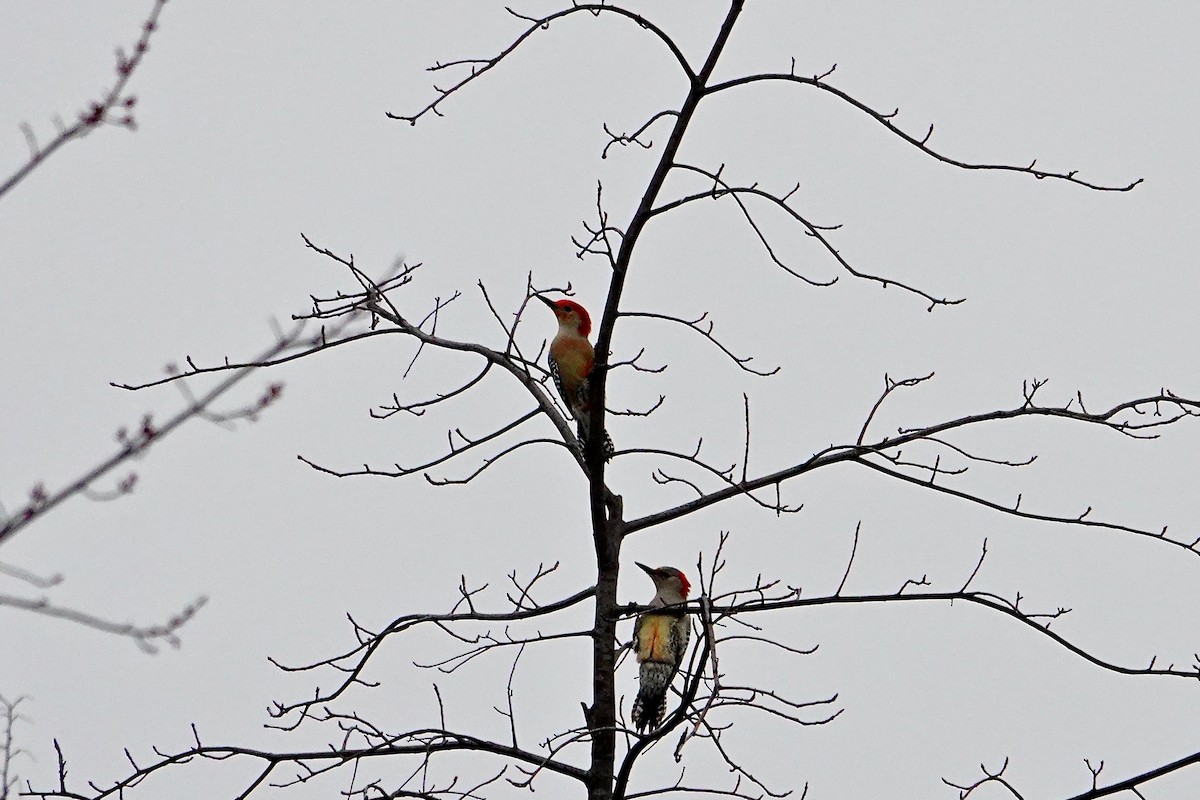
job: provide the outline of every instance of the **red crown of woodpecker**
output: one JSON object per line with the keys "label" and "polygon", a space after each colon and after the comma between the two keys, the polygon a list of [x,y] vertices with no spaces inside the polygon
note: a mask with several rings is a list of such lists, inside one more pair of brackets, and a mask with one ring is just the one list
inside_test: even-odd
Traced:
{"label": "red crown of woodpecker", "polygon": [[688,597],[690,590],[690,583],[685,575],[682,571],[676,569],[675,572],[681,584],[681,593],[684,598]]}
{"label": "red crown of woodpecker", "polygon": [[684,598],[688,596],[691,586],[685,574],[680,570],[676,568],[667,566],[656,568],[651,568],[639,562],[635,562],[641,569],[652,576],[659,575],[659,576],[668,575],[675,577],[680,581],[681,587],[681,593]]}
{"label": "red crown of woodpecker", "polygon": [[591,330],[591,321],[590,316],[586,309],[577,302],[567,299],[562,299],[555,301],[551,301],[541,298],[541,299],[555,310],[556,315],[569,313],[573,311],[578,315],[579,319],[578,331],[581,336],[588,336]]}

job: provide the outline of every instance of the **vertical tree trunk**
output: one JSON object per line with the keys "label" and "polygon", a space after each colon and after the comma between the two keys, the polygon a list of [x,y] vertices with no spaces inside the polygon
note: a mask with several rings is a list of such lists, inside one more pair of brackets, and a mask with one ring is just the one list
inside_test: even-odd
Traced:
{"label": "vertical tree trunk", "polygon": [[590,384],[592,406],[599,411],[592,415],[587,452],[592,526],[597,562],[596,600],[593,633],[593,703],[586,715],[592,738],[588,784],[589,800],[613,800],[616,741],[615,640],[619,555],[624,526],[621,498],[610,494],[604,481],[605,467],[601,447],[609,349],[628,267],[639,236],[650,218],[654,203],[671,169],[684,135],[744,4],[744,0],[730,0],[730,7],[702,67],[692,82],[647,188],[621,241],[596,342],[596,364]]}
{"label": "vertical tree trunk", "polygon": [[595,536],[598,569],[593,634],[593,700],[588,718],[592,741],[588,786],[589,800],[611,800],[615,765],[616,729],[615,659],[617,588],[619,573],[619,556],[622,520],[615,517],[607,520]]}

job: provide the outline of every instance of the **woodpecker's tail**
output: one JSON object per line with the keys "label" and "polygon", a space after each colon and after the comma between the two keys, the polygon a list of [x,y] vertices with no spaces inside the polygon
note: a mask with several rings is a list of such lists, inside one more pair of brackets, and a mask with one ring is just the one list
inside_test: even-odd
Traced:
{"label": "woodpecker's tail", "polygon": [[[577,420],[577,431],[579,440],[582,445],[586,446],[587,438],[587,431],[590,420],[588,416],[584,414],[580,414],[581,419]],[[607,431],[603,431],[603,449],[605,462],[610,461],[615,451],[615,447],[613,442]]]}
{"label": "woodpecker's tail", "polygon": [[665,716],[667,692],[676,668],[674,664],[658,661],[645,661],[640,666],[640,687],[631,712],[632,722],[640,734],[646,727],[653,731],[661,724]]}

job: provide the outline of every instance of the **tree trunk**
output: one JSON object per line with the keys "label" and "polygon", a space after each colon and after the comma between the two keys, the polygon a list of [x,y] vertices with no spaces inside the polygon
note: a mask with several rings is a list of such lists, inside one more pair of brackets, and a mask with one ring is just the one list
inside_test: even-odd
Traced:
{"label": "tree trunk", "polygon": [[622,520],[615,515],[598,525],[594,533],[598,568],[597,573],[593,635],[593,702],[586,716],[592,739],[588,787],[588,800],[611,800],[612,796],[616,745],[616,724],[615,660],[617,591]]}

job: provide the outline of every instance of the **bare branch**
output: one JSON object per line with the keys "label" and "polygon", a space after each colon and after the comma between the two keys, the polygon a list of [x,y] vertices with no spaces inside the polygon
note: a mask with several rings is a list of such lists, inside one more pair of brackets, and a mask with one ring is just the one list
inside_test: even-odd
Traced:
{"label": "bare branch", "polygon": [[[538,405],[539,411],[547,416],[559,432],[563,443],[576,444],[575,436],[562,413],[544,389],[541,382],[531,375],[529,362],[515,359],[507,354],[474,342],[456,341],[424,331],[420,324],[414,324],[404,317],[386,295],[385,291],[354,265],[352,259],[343,258],[314,245],[306,237],[305,242],[313,249],[326,255],[347,268],[364,288],[363,294],[353,299],[352,308],[364,310],[394,326],[389,332],[402,334],[416,339],[421,345],[449,351],[472,353],[482,357],[489,363],[502,368],[516,379]],[[473,477],[503,455],[526,444],[547,440],[528,440],[497,455],[470,476]],[[576,447],[568,446],[582,469],[584,465],[581,453]],[[522,418],[504,429],[514,427],[526,418]]]}
{"label": "bare branch", "polygon": [[640,138],[655,122],[666,117],[679,115],[675,110],[668,109],[657,112],[631,134],[617,134],[610,130],[605,123],[604,132],[610,137],[610,141],[605,145],[601,154],[601,159],[606,159],[610,148],[616,143],[624,147],[634,143],[644,149],[649,149],[653,147],[653,142],[643,142]]}
{"label": "bare branch", "polygon": [[1001,767],[994,771],[988,769],[985,764],[980,763],[980,770],[984,774],[983,778],[972,783],[966,784],[958,784],[942,778],[943,783],[953,788],[960,790],[960,800],[965,800],[979,788],[990,785],[997,785],[1001,787],[1017,800],[1023,800],[1023,797],[1008,780],[1003,777],[1010,760],[1006,757]]}
{"label": "bare branch", "polygon": [[19,697],[11,701],[0,694],[0,716],[4,729],[0,736],[0,800],[6,800],[12,795],[18,780],[13,763],[17,757],[28,754],[25,750],[17,746],[13,731],[17,721],[25,721],[24,717],[18,713],[17,707],[28,698]]}
{"label": "bare branch", "polygon": [[[633,448],[620,451],[625,455],[642,454],[663,456],[683,461],[699,467],[706,472],[718,478],[730,488],[746,485],[748,482],[734,480],[735,463],[724,470],[711,465],[697,458],[703,441],[697,444],[696,450],[691,454],[653,448]],[[756,496],[749,491],[745,491],[744,494],[756,504],[763,508],[773,511],[778,514],[789,513],[797,513],[803,509],[803,505],[791,506],[775,501],[764,500]],[[697,503],[712,495],[705,493],[694,484],[676,476],[671,476],[659,469],[653,478],[659,483],[682,482],[692,487],[699,495]]]}
{"label": "bare branch", "polygon": [[982,566],[987,554],[987,539],[983,538],[980,557],[974,568],[960,589],[961,592],[966,592],[968,588],[977,575]]}
{"label": "bare branch", "polygon": [[47,577],[43,577],[22,568],[0,562],[0,573],[21,581],[39,589],[51,588],[63,582],[64,578],[63,574],[55,574]]}
{"label": "bare branch", "polygon": [[144,652],[152,654],[157,652],[157,642],[164,642],[173,647],[179,647],[178,630],[188,623],[207,602],[207,598],[202,596],[161,625],[144,626],[116,623],[81,611],[52,605],[47,598],[32,599],[0,594],[0,605],[74,622],[104,632],[129,638]]}
{"label": "bare branch", "polygon": [[675,323],[688,328],[698,333],[713,344],[719,349],[744,371],[764,377],[776,374],[781,368],[777,366],[767,371],[762,371],[748,365],[753,360],[754,356],[737,356],[712,334],[715,323],[708,319],[708,312],[704,312],[698,317],[694,319],[686,319],[667,314],[653,312],[621,311],[618,316],[625,318],[643,318],[660,320]]}
{"label": "bare branch", "polygon": [[[399,756],[427,756],[433,753],[460,752],[466,751],[492,754],[514,762],[530,764],[579,781],[586,778],[584,771],[565,763],[531,752],[449,730],[434,728],[420,728],[389,737],[388,743],[362,748],[336,748],[308,751],[275,752],[235,746],[196,746],[171,754],[161,753],[159,760],[147,766],[138,766],[135,762],[130,774],[105,788],[92,784],[94,793],[89,796],[95,800],[111,797],[123,797],[125,791],[165,768],[199,759],[224,761],[233,758],[260,762],[264,766],[240,796],[245,797],[280,765],[290,764],[302,770],[301,776],[290,783],[302,783],[320,774],[360,760]],[[58,789],[28,790],[25,795],[43,798],[80,798],[85,796],[65,789],[65,767],[59,767],[64,779]]]}
{"label": "bare branch", "polygon": [[456,611],[440,614],[412,614],[399,617],[378,633],[364,632],[360,626],[354,625],[360,636],[359,643],[353,648],[338,655],[300,666],[286,666],[271,658],[274,665],[287,672],[308,671],[323,667],[333,667],[347,676],[332,690],[319,693],[311,699],[287,704],[277,703],[271,713],[277,719],[295,712],[301,712],[301,718],[295,721],[296,726],[303,718],[303,714],[314,706],[334,700],[358,681],[368,662],[388,638],[419,626],[434,625],[446,630],[445,625],[466,622],[513,622],[545,616],[574,606],[594,596],[595,588],[591,587],[558,601],[524,609],[515,603],[513,610],[501,612]]}
{"label": "bare branch", "polygon": [[552,22],[576,13],[586,11],[597,17],[600,13],[612,13],[635,22],[639,28],[653,33],[671,52],[689,80],[695,80],[695,75],[682,53],[671,37],[643,16],[617,6],[601,4],[579,4],[540,18],[528,17],[507,9],[513,16],[533,23],[528,29],[516,37],[511,44],[489,59],[463,59],[434,65],[429,71],[434,72],[460,66],[468,66],[470,71],[467,76],[446,89],[434,88],[438,95],[436,99],[411,115],[387,113],[388,118],[410,122],[414,126],[421,117],[429,113],[442,117],[438,107],[441,103],[496,66],[539,30],[547,30]]}
{"label": "bare branch", "polygon": [[836,596],[840,596],[848,578],[856,555],[861,527],[861,519],[856,525],[854,533],[854,537],[851,551],[844,574],[834,594]]}
{"label": "bare branch", "polygon": [[856,440],[857,445],[862,446],[869,426],[879,409],[892,393],[898,389],[916,386],[933,378],[935,373],[931,372],[928,375],[894,381],[885,372],[884,379],[884,390],[874,403],[867,416]]}
{"label": "bare branch", "polygon": [[132,95],[125,95],[125,87],[147,52],[152,33],[157,29],[159,16],[167,0],[155,0],[150,14],[142,24],[140,36],[133,46],[131,55],[126,56],[120,48],[117,52],[116,80],[111,89],[99,100],[90,102],[85,110],[79,112],[75,123],[65,128],[61,126],[57,136],[42,148],[38,144],[29,124],[21,125],[31,151],[29,160],[0,184],[0,198],[13,188],[67,142],[83,137],[102,124],[118,125],[131,130],[137,129],[133,114],[137,98]]}
{"label": "bare branch", "polygon": [[399,412],[404,412],[417,416],[423,415],[426,408],[463,394],[483,380],[493,366],[493,362],[486,362],[478,374],[457,388],[448,392],[439,394],[428,400],[411,403],[401,403],[397,395],[393,394],[393,402],[391,406],[381,406],[378,411],[371,409],[369,413],[373,417],[379,419],[385,419]]}
{"label": "bare branch", "polygon": [[801,607],[851,604],[967,602],[1000,613],[1017,621],[1032,630],[1051,639],[1060,646],[1093,665],[1112,672],[1127,675],[1164,675],[1195,680],[1200,679],[1200,665],[1187,670],[1175,668],[1141,668],[1127,667],[1104,660],[1079,647],[1037,620],[1047,618],[1054,619],[1065,613],[1066,609],[1045,613],[1027,613],[1019,609],[1020,597],[1014,602],[989,593],[974,591],[955,591],[951,592],[924,592],[904,594],[900,593],[873,595],[840,595],[805,598],[794,596],[756,600],[726,605],[714,605],[714,613],[731,616]]}
{"label": "bare branch", "polygon": [[1038,179],[1058,179],[1094,190],[1124,192],[1131,190],[1142,182],[1141,178],[1121,186],[1097,184],[1079,179],[1075,170],[1063,173],[1036,169],[1036,159],[1026,166],[964,162],[947,156],[927,145],[933,129],[932,124],[920,140],[898,128],[893,121],[900,109],[887,113],[881,113],[842,91],[825,82],[821,77],[808,77],[785,73],[763,73],[733,79],[709,86],[705,90],[705,95],[709,96],[741,86],[762,82],[782,82],[811,86],[834,96],[866,114],[894,134],[937,161],[965,170],[1007,171],[1028,174]]}
{"label": "bare branch", "polygon": [[[120,446],[117,452],[56,492],[49,492],[40,484],[35,486],[25,507],[0,523],[0,544],[66,500],[78,494],[84,494],[97,480],[142,454],[188,420],[198,417],[216,422],[226,422],[237,418],[254,419],[256,414],[280,398],[281,384],[272,384],[251,407],[218,414],[209,410],[216,401],[257,368],[256,362],[234,368],[231,375],[197,398],[185,395],[188,401],[185,407],[162,424],[155,423],[151,415],[145,415],[136,432],[130,433],[125,427],[118,430],[116,437]],[[303,326],[298,326],[291,333],[282,335],[257,361],[266,361],[295,346]],[[122,479],[117,488],[117,495],[130,493],[136,480],[136,472]]]}
{"label": "bare branch", "polygon": [[[630,534],[693,513],[733,496],[780,483],[834,464],[849,462],[857,462],[880,471],[888,469],[865,459],[869,455],[898,448],[909,443],[927,439],[949,431],[1001,420],[1028,417],[1047,417],[1100,426],[1127,434],[1129,430],[1154,424],[1171,424],[1200,413],[1200,401],[1180,397],[1165,391],[1161,394],[1124,401],[1103,412],[1091,413],[1064,407],[1043,407],[1027,402],[1019,407],[965,416],[920,428],[903,429],[900,435],[868,445],[848,445],[828,447],[799,464],[746,481],[740,481],[687,503],[625,522],[625,533]],[[1122,419],[1121,414],[1163,405],[1176,409],[1175,413],[1154,423],[1131,423]],[[1123,526],[1076,518],[1045,517],[1046,521],[1091,525],[1163,538],[1157,534]],[[921,481],[921,485],[954,494],[953,490]],[[910,477],[890,470],[893,476],[914,482]],[[1002,506],[993,505],[998,510],[1004,510]]]}
{"label": "bare branch", "polygon": [[623,239],[625,233],[621,229],[609,224],[609,218],[603,207],[602,200],[602,182],[597,181],[596,203],[597,217],[597,223],[595,227],[590,226],[585,220],[583,224],[590,237],[584,242],[573,236],[572,241],[576,248],[576,257],[582,259],[590,255],[598,255],[604,257],[610,268],[616,268],[615,251],[610,234]]}
{"label": "bare branch", "polygon": [[[422,464],[412,467],[403,467],[398,464],[394,464],[395,470],[381,470],[372,468],[366,465],[360,470],[336,470],[322,466],[303,456],[298,455],[297,459],[318,471],[336,477],[347,477],[367,475],[396,478],[423,473],[481,445],[486,444],[517,428],[525,422],[542,413],[543,409],[534,409],[491,432],[477,438],[468,437],[459,427],[446,434],[449,443],[447,452]],[[536,440],[561,445],[557,440]],[[484,461],[489,463],[499,459],[498,455]],[[461,444],[456,444],[454,436],[461,440]],[[522,442],[510,450],[530,442]]]}
{"label": "bare branch", "polygon": [[[1088,791],[1075,795],[1067,800],[1094,800],[1119,794],[1126,791],[1131,791],[1140,797],[1137,788],[1154,780],[1200,762],[1200,751],[1139,774],[1127,779],[1101,787],[1095,785],[1095,779],[1093,783],[1093,788]],[[1097,771],[1093,777],[1099,776]]]}
{"label": "bare branch", "polygon": [[807,235],[815,239],[837,262],[848,273],[854,277],[878,283],[884,288],[895,286],[923,298],[929,302],[929,312],[940,305],[956,305],[964,302],[964,298],[952,299],[937,296],[902,282],[860,271],[853,266],[828,239],[826,232],[832,228],[813,223],[793,209],[786,200],[792,193],[782,197],[754,186],[734,186],[723,180],[719,170],[715,173],[695,166],[677,163],[674,168],[699,174],[713,181],[713,188],[670,201],[654,208],[651,214],[658,215],[700,200],[714,200],[726,197],[732,198],[766,250],[769,257],[779,268],[813,286],[820,287],[830,286],[837,281],[836,277],[825,282],[812,279],[790,267],[778,257],[765,234],[742,199],[742,195],[758,197],[767,201],[784,212],[803,227]]}
{"label": "bare branch", "polygon": [[1024,511],[1019,508],[1020,497],[1015,506],[1007,506],[970,493],[916,478],[901,472],[887,468],[866,458],[854,458],[853,462],[907,483],[961,499],[1009,515],[1025,519],[1069,525],[1076,525],[1123,532],[1160,541],[1187,551],[1195,556],[1200,554],[1191,543],[1185,543],[1166,537],[1166,527],[1160,531],[1153,531],[1106,521],[1087,519],[1090,508],[1077,516],[1046,514]]}

